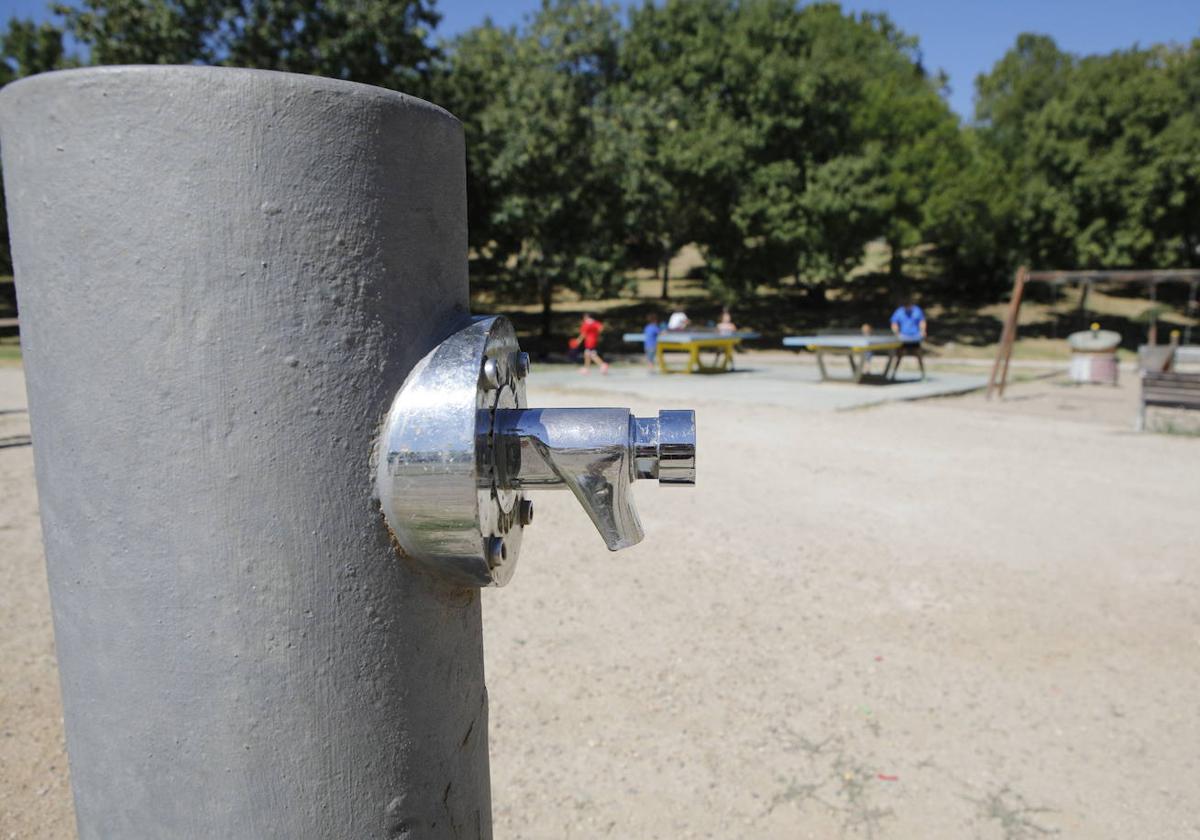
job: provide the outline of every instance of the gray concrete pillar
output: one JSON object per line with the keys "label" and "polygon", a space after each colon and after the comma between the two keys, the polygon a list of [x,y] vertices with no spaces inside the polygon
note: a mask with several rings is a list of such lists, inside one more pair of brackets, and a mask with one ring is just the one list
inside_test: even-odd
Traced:
{"label": "gray concrete pillar", "polygon": [[459,122],[426,102],[371,87],[288,74],[194,67],[132,67],[66,71],[23,80],[0,92],[0,139],[19,297],[37,475],[79,833],[82,838],[346,838],[489,837],[491,829],[478,591],[447,587],[396,555],[372,493],[371,447],[390,400],[411,366],[465,315],[467,304],[464,148]]}

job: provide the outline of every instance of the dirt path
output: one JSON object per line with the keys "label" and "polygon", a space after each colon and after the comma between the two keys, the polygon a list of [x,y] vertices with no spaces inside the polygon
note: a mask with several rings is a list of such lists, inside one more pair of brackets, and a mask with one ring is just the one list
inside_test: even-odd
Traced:
{"label": "dirt path", "polygon": [[0,367],[0,838],[73,838],[74,832],[45,569],[43,561],[23,381],[13,367]]}
{"label": "dirt path", "polygon": [[[1200,834],[1200,724],[1195,702],[1200,693],[1200,439],[1128,433],[1134,390],[1080,391],[1041,383],[1016,386],[1001,407],[967,397],[834,414],[739,406],[718,400],[711,384],[699,382],[700,485],[692,491],[636,488],[648,540],[632,550],[610,555],[567,494],[543,494],[513,583],[484,597],[496,837],[1014,838],[1176,838]],[[0,579],[9,582],[0,592],[0,837],[70,837],[70,816],[28,446],[0,450]],[[579,402],[569,391],[544,393],[548,404]]]}

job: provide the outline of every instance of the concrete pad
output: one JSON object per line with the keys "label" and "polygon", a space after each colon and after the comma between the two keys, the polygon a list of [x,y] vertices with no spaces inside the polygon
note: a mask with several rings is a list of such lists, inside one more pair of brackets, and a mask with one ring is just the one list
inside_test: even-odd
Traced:
{"label": "concrete pad", "polygon": [[[943,372],[931,368],[925,381],[919,379],[913,362],[907,361],[895,382],[885,382],[880,378],[861,384],[837,381],[821,382],[817,367],[807,356],[791,360],[757,359],[743,355],[738,358],[738,369],[727,374],[693,375],[651,373],[645,366],[613,366],[606,376],[594,367],[588,375],[581,374],[577,366],[539,364],[529,382],[530,399],[536,401],[538,391],[577,393],[591,402],[611,394],[615,403],[629,396],[641,397],[652,396],[666,407],[699,403],[724,402],[775,406],[806,411],[836,411],[856,409],[889,402],[917,400],[965,393],[986,387],[987,375]],[[835,360],[830,372],[839,375]],[[877,360],[876,370],[882,370],[882,360]]]}

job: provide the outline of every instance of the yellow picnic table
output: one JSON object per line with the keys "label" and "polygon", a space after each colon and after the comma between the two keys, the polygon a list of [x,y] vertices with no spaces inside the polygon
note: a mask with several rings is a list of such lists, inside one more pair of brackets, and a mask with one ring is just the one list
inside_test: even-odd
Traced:
{"label": "yellow picnic table", "polygon": [[[664,331],[659,334],[655,354],[655,362],[662,373],[717,373],[726,372],[734,368],[734,351],[741,340],[759,338],[759,333],[747,331],[731,333],[721,333],[715,330],[692,330],[685,331]],[[667,365],[666,353],[685,353],[689,356],[686,365]],[[624,339],[629,342],[640,342],[644,340],[642,333],[626,333]],[[706,351],[713,351],[713,361],[706,364],[701,354]]]}

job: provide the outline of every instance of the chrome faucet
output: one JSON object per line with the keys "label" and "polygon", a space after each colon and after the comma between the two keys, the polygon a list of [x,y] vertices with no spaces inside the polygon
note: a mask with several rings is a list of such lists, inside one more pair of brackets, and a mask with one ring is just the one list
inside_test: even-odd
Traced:
{"label": "chrome faucet", "polygon": [[524,495],[531,490],[567,487],[578,499],[611,551],[639,543],[644,535],[632,498],[632,481],[657,478],[660,484],[683,486],[695,484],[695,420],[693,411],[661,411],[656,418],[638,418],[625,408],[526,408],[524,380],[530,368],[527,354],[520,352],[512,326],[502,315],[478,319],[449,337],[417,364],[395,398],[381,437],[375,484],[387,524],[405,552],[451,578],[477,585],[502,585],[512,576],[524,527],[532,523],[533,505]]}
{"label": "chrome faucet", "polygon": [[580,502],[611,551],[638,544],[644,535],[632,498],[631,483],[637,479],[657,478],[663,484],[692,485],[695,481],[695,423],[692,411],[662,411],[657,418],[637,418],[624,408],[569,408],[561,409],[498,409],[493,426],[497,447],[506,454],[497,462],[499,484],[521,490],[566,486]]}

